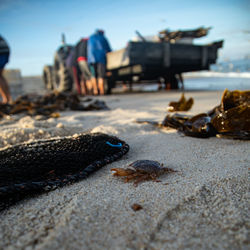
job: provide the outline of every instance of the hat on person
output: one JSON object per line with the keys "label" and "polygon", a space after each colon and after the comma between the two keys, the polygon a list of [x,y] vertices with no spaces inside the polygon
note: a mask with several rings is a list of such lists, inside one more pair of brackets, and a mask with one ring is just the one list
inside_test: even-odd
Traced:
{"label": "hat on person", "polygon": [[104,30],[100,29],[96,29],[96,33],[99,34],[104,34]]}

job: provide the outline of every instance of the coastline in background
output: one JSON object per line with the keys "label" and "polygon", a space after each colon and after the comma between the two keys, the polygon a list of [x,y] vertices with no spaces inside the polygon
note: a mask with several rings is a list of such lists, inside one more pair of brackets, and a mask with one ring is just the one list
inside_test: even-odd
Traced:
{"label": "coastline in background", "polygon": [[[207,71],[200,71],[198,72],[183,73],[185,90],[201,90],[205,91],[222,90],[226,88],[230,90],[250,90],[250,71],[246,72],[229,72]],[[10,70],[5,70],[5,76],[9,83],[11,92],[14,99],[18,96],[23,94],[32,93],[44,94],[46,92],[42,78],[42,76],[21,76],[21,71],[16,69]],[[157,91],[158,85],[153,82],[149,83],[145,83],[133,84],[133,90],[137,92],[150,91]],[[122,86],[118,84],[116,88],[113,91],[113,93],[120,93],[123,91]]]}

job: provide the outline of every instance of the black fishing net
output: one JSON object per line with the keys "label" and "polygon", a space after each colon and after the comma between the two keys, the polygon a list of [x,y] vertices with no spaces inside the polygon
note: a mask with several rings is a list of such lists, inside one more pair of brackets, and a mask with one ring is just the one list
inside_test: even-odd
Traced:
{"label": "black fishing net", "polygon": [[86,134],[56,139],[42,140],[30,143],[16,145],[0,151],[0,202],[7,198],[17,196],[35,193],[41,191],[47,191],[63,185],[83,179],[93,172],[105,165],[116,160],[128,152],[129,148],[127,144],[116,137],[98,133]]}

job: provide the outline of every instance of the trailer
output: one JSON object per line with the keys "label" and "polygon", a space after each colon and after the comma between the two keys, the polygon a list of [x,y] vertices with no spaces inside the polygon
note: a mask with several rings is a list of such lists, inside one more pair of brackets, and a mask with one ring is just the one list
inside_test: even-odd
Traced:
{"label": "trailer", "polygon": [[218,56],[218,49],[223,46],[223,41],[214,42],[214,43],[206,45],[199,45],[180,43],[175,42],[175,43],[163,41],[157,42],[140,41],[138,42],[129,42],[126,48],[108,53],[107,56],[107,72],[108,92],[115,87],[117,82],[127,82],[131,83],[136,82],[140,82],[144,80],[150,80],[157,81],[161,78],[163,78],[165,82],[169,82],[171,86],[171,89],[176,89],[180,87],[175,76],[185,72],[205,70],[209,70],[211,64],[215,64]]}

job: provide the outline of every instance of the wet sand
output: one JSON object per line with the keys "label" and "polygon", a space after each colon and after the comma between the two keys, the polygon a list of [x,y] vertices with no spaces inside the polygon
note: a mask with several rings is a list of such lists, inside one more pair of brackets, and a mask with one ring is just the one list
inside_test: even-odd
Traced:
{"label": "wet sand", "polygon": [[[202,139],[187,137],[177,133],[174,129],[160,130],[146,124],[136,124],[135,119],[144,119],[160,121],[165,117],[168,103],[179,99],[181,92],[161,92],[159,93],[143,93],[106,96],[97,98],[105,101],[111,110],[107,111],[75,112],[71,111],[61,112],[61,117],[57,119],[42,120],[38,117],[16,116],[8,120],[0,120],[0,148],[26,141],[57,136],[69,135],[86,131],[99,132],[115,135],[124,140],[130,145],[130,151],[120,160],[106,166],[85,180],[23,201],[0,213],[0,249],[188,249],[247,249],[249,229],[249,168],[250,158],[248,141],[233,140],[216,138]],[[179,172],[159,177],[161,182],[144,182],[136,187],[131,183],[126,183],[111,175],[110,168],[125,167],[130,163],[142,159],[156,160]],[[219,103],[222,91],[212,92],[196,92],[187,92],[186,97],[193,96],[195,103],[189,114],[195,114],[209,110]],[[130,208],[136,202],[144,208],[136,212]]]}

